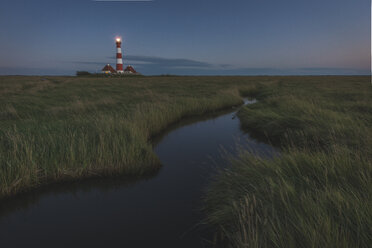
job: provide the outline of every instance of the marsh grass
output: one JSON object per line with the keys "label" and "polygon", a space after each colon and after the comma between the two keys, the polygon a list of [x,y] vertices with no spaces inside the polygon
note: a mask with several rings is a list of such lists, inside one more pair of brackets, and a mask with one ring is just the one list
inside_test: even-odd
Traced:
{"label": "marsh grass", "polygon": [[[168,125],[179,121],[183,118],[229,107],[243,103],[238,90],[250,84],[250,79],[239,77],[136,77],[114,78],[74,77],[42,77],[10,76],[0,78],[0,198],[53,182],[65,181],[93,177],[124,175],[137,177],[152,173],[160,168],[160,162],[152,149],[152,145],[149,141],[150,137],[166,129]],[[257,78],[261,81],[266,79]]]}
{"label": "marsh grass", "polygon": [[372,177],[372,129],[370,125],[372,116],[372,90],[367,78],[359,77],[335,78],[329,77],[321,78],[315,77],[283,80],[270,84],[259,84],[250,92],[261,100],[256,104],[244,106],[238,114],[245,129],[252,131],[281,148],[281,155],[273,159],[261,158],[243,150],[238,157],[231,158],[231,167],[218,173],[208,189],[206,200],[207,222],[218,229],[221,243],[228,247],[369,247],[372,242]]}
{"label": "marsh grass", "polygon": [[367,247],[371,242],[371,210],[372,132],[370,126],[372,122],[372,96],[368,77],[132,77],[118,78],[72,77],[0,77],[0,198],[9,196],[50,183],[88,178],[114,176],[144,177],[157,171],[161,165],[152,148],[150,138],[183,118],[203,114],[242,103],[240,95],[247,95],[259,99],[259,103],[242,108],[238,115],[245,129],[280,147],[282,152],[280,156],[273,159],[264,159],[242,150],[239,156],[231,159],[231,167],[218,173],[208,190],[206,200],[207,222],[217,228],[220,243],[227,247]]}

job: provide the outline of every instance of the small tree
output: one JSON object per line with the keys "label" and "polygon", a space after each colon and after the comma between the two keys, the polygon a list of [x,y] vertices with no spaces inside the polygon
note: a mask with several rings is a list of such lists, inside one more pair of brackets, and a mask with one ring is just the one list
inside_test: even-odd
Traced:
{"label": "small tree", "polygon": [[87,71],[77,71],[76,74],[76,76],[86,76],[91,75],[91,73]]}

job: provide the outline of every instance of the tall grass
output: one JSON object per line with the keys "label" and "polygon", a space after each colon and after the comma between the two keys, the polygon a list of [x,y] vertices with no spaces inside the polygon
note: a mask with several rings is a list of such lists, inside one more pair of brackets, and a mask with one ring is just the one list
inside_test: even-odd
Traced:
{"label": "tall grass", "polygon": [[231,159],[231,167],[219,173],[208,191],[206,199],[207,221],[216,227],[224,245],[234,247],[367,247],[371,242],[371,183],[372,133],[370,125],[372,121],[372,94],[368,83],[369,77],[137,77],[115,78],[33,77],[0,77],[0,198],[53,182],[91,177],[125,175],[138,177],[153,173],[160,168],[160,162],[154,153],[149,139],[166,128],[170,124],[188,116],[197,115],[241,103],[240,94],[253,96],[259,99],[259,103],[245,107],[239,113],[243,127],[281,147],[281,156],[271,160],[255,157],[246,151],[241,151],[240,156]]}
{"label": "tall grass", "polygon": [[280,80],[276,83],[256,85],[250,92],[260,99],[259,103],[244,107],[238,115],[241,119],[244,128],[255,131],[258,135],[281,147],[282,155],[273,159],[255,157],[247,151],[242,151],[237,158],[231,158],[231,167],[218,173],[209,188],[206,197],[207,222],[218,228],[221,243],[228,247],[369,247],[372,242],[372,129],[370,125],[372,116],[372,91],[367,78],[352,78],[342,79],[314,77],[310,79]]}
{"label": "tall grass", "polygon": [[25,190],[52,182],[102,176],[128,175],[136,177],[152,173],[160,168],[160,162],[152,150],[152,145],[149,141],[150,137],[165,129],[168,125],[188,116],[201,114],[242,103],[238,88],[248,84],[250,80],[238,78],[199,77],[201,78],[183,77],[97,78],[49,77],[0,77],[0,197],[9,196]]}

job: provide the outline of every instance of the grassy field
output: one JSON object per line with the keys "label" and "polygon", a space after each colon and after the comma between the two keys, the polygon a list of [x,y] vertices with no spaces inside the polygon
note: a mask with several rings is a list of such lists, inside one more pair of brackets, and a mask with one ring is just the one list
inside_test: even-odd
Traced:
{"label": "grassy field", "polygon": [[226,247],[370,247],[372,240],[372,88],[368,77],[295,77],[291,78],[280,78],[276,81],[257,84],[244,92],[259,99],[258,104],[245,106],[238,114],[245,129],[281,148],[283,154],[273,159],[264,159],[252,156],[248,151],[241,151],[239,157],[231,158],[231,167],[218,173],[208,189],[206,200],[207,222],[217,228],[220,242],[224,243]]}
{"label": "grassy field", "polygon": [[151,137],[164,129],[170,124],[188,116],[196,115],[242,103],[239,91],[254,82],[273,80],[269,78],[220,77],[128,77],[120,78],[68,77],[43,77],[5,76],[0,78],[0,198],[53,182],[91,177],[124,175],[140,177],[159,169],[160,163],[152,149]]}
{"label": "grassy field", "polygon": [[160,162],[152,150],[151,137],[183,118],[233,106],[242,103],[240,95],[248,95],[259,99],[259,103],[242,108],[238,115],[244,128],[256,136],[281,148],[283,154],[274,159],[264,159],[252,156],[248,151],[241,151],[240,156],[231,159],[231,167],[219,173],[207,191],[205,206],[208,216],[207,222],[218,229],[219,240],[229,247],[366,247],[371,243],[372,209],[371,195],[372,153],[372,90],[368,77],[130,77],[126,78],[62,77],[10,77],[0,77],[0,198],[11,196],[19,192],[55,182],[95,177],[124,175],[134,177],[147,176],[160,168]]}

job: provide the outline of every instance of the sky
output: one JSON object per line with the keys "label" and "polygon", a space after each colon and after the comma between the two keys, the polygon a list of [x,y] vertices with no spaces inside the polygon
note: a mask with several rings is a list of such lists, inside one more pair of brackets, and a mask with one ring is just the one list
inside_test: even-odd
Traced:
{"label": "sky", "polygon": [[371,0],[184,0],[159,0],[139,2],[76,0],[0,0],[0,75],[74,75],[77,70],[99,72],[105,64],[115,65],[115,37],[120,36],[123,40],[123,56],[124,66],[131,65],[138,71],[146,75],[172,74],[183,75],[370,75],[371,39]]}

